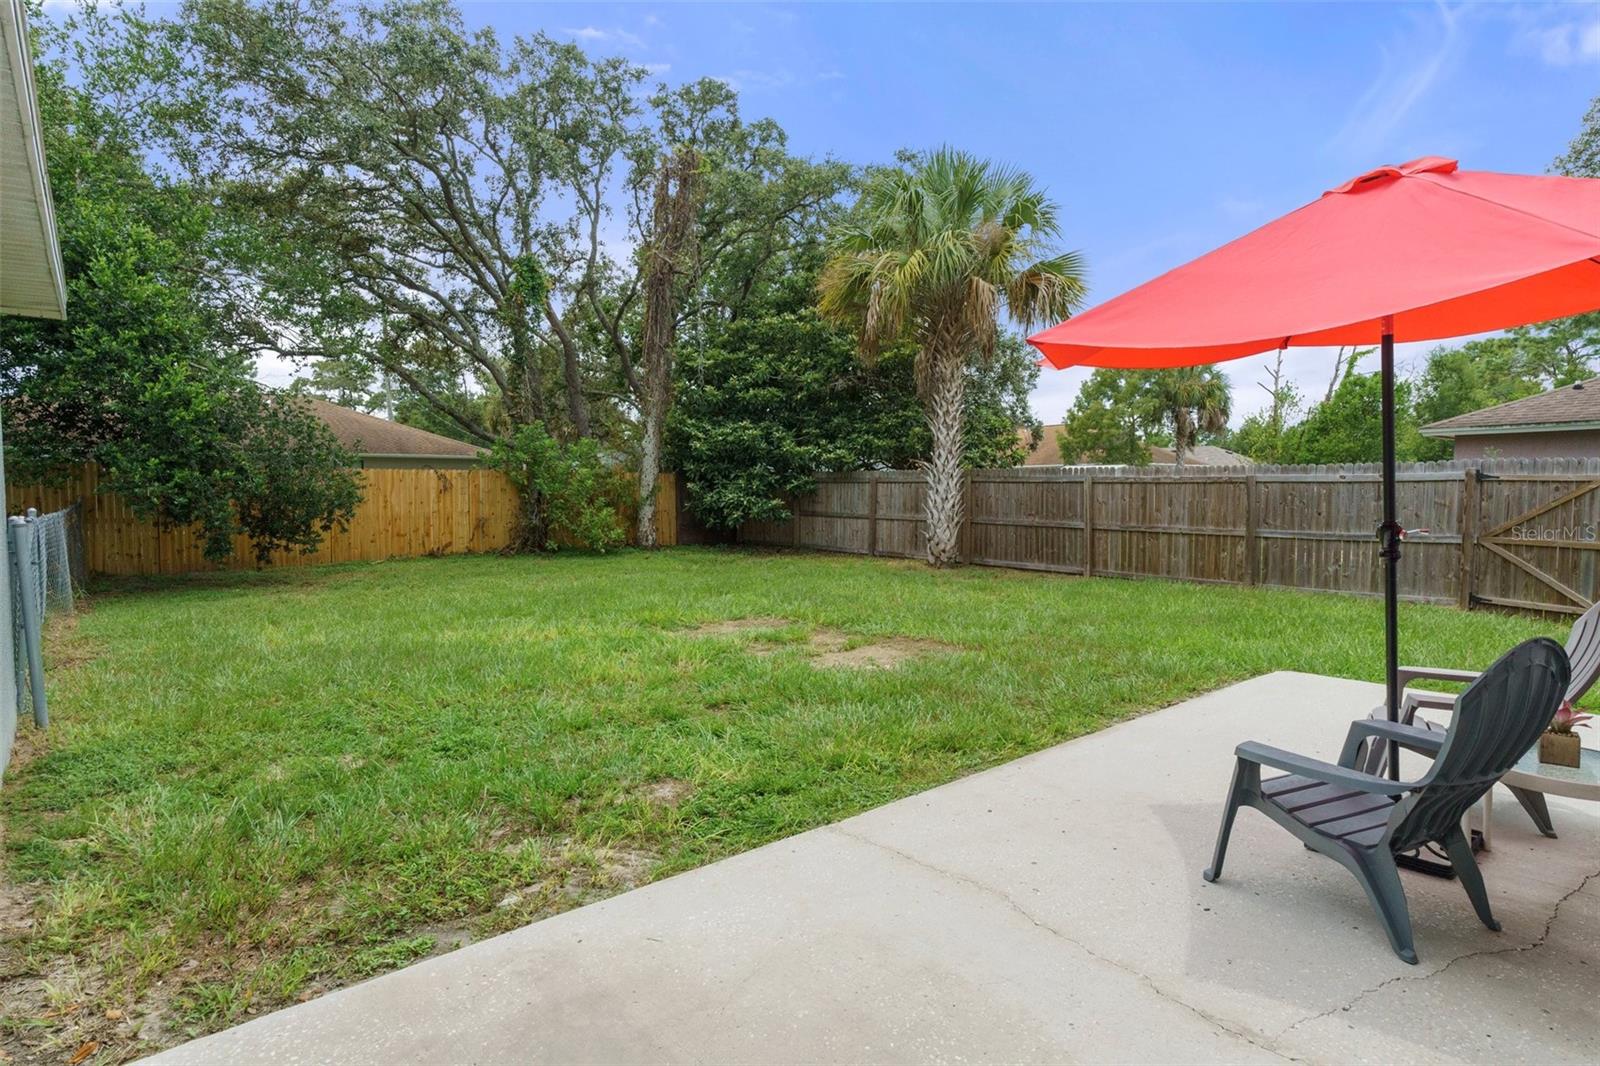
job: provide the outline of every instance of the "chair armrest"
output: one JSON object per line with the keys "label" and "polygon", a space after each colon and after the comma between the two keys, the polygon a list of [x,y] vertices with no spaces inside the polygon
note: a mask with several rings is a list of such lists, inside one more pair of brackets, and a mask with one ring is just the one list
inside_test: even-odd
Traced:
{"label": "chair armrest", "polygon": [[1358,719],[1351,724],[1339,762],[1342,767],[1353,767],[1363,740],[1368,737],[1383,741],[1393,741],[1403,748],[1429,756],[1437,755],[1442,747],[1446,734],[1421,727],[1379,719]]}
{"label": "chair armrest", "polygon": [[1421,690],[1409,689],[1405,691],[1404,704],[1413,710],[1418,707],[1426,707],[1443,710],[1453,710],[1457,696],[1453,694]]}
{"label": "chair armrest", "polygon": [[1419,679],[1466,683],[1474,682],[1480,675],[1481,671],[1473,671],[1426,667],[1400,666],[1396,674],[1398,684],[1403,689],[1413,681]]}
{"label": "chair armrest", "polygon": [[1236,748],[1236,756],[1245,761],[1271,767],[1326,783],[1337,785],[1372,794],[1397,795],[1410,791],[1416,787],[1414,783],[1396,781],[1318,760],[1256,742],[1244,742]]}

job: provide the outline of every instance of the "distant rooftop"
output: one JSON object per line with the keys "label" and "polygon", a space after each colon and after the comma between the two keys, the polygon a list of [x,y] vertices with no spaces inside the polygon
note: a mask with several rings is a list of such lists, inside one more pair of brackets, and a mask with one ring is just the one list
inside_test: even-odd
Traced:
{"label": "distant rooftop", "polygon": [[309,397],[312,412],[326,424],[343,446],[362,455],[457,457],[471,458],[481,454],[483,448],[438,434],[360,412],[319,398]]}
{"label": "distant rooftop", "polygon": [[1524,432],[1559,431],[1600,427],[1600,378],[1592,378],[1587,381],[1434,422],[1421,428],[1422,434],[1432,437],[1449,437],[1511,431]]}

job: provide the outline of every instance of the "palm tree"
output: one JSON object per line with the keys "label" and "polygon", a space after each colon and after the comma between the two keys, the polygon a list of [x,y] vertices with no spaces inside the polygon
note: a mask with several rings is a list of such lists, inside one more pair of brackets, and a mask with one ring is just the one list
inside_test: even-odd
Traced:
{"label": "palm tree", "polygon": [[916,345],[915,373],[918,392],[932,435],[931,458],[925,463],[928,560],[937,567],[956,562],[963,507],[962,493],[964,388],[969,361],[993,357],[1002,309],[1023,329],[1065,319],[1081,302],[1085,289],[1083,263],[1076,253],[1050,255],[1048,246],[1059,234],[1057,206],[1038,189],[1028,175],[946,147],[913,159],[907,166],[878,172],[868,183],[854,209],[836,232],[834,249],[819,279],[819,309],[825,317],[857,327],[862,357],[870,361],[882,346],[904,338]]}
{"label": "palm tree", "polygon": [[1185,452],[1192,450],[1200,432],[1218,433],[1227,427],[1231,406],[1231,392],[1227,378],[1213,366],[1192,366],[1151,373],[1147,394],[1156,414],[1172,426],[1176,466],[1182,467]]}

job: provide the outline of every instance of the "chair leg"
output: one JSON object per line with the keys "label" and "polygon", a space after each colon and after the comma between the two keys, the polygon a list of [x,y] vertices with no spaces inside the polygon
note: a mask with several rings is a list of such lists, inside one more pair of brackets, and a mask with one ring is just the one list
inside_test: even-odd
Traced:
{"label": "chair leg", "polygon": [[1419,962],[1414,947],[1412,931],[1408,908],[1399,874],[1392,855],[1384,851],[1357,851],[1352,869],[1368,895],[1383,924],[1392,947],[1398,957],[1411,965]]}
{"label": "chair leg", "polygon": [[1216,882],[1221,876],[1227,846],[1236,815],[1240,806],[1251,799],[1259,791],[1260,775],[1260,765],[1237,758],[1235,769],[1217,839],[1212,863],[1201,875],[1206,882]]}
{"label": "chair leg", "polygon": [[1544,793],[1518,787],[1507,786],[1530,816],[1535,825],[1544,837],[1557,838]]}
{"label": "chair leg", "polygon": [[1460,828],[1456,826],[1442,841],[1459,880],[1471,901],[1478,916],[1485,926],[1494,931],[1501,931],[1501,925],[1493,917],[1485,885],[1468,840]]}

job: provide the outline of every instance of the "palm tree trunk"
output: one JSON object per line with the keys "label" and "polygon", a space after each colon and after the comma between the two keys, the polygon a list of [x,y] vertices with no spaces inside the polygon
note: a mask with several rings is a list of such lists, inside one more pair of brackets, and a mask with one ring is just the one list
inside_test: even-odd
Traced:
{"label": "palm tree trunk", "polygon": [[959,562],[959,536],[963,520],[963,435],[962,431],[965,379],[961,358],[957,352],[931,352],[930,382],[925,399],[926,416],[932,435],[931,459],[925,465],[927,482],[926,515],[928,561],[932,566],[941,567]]}

